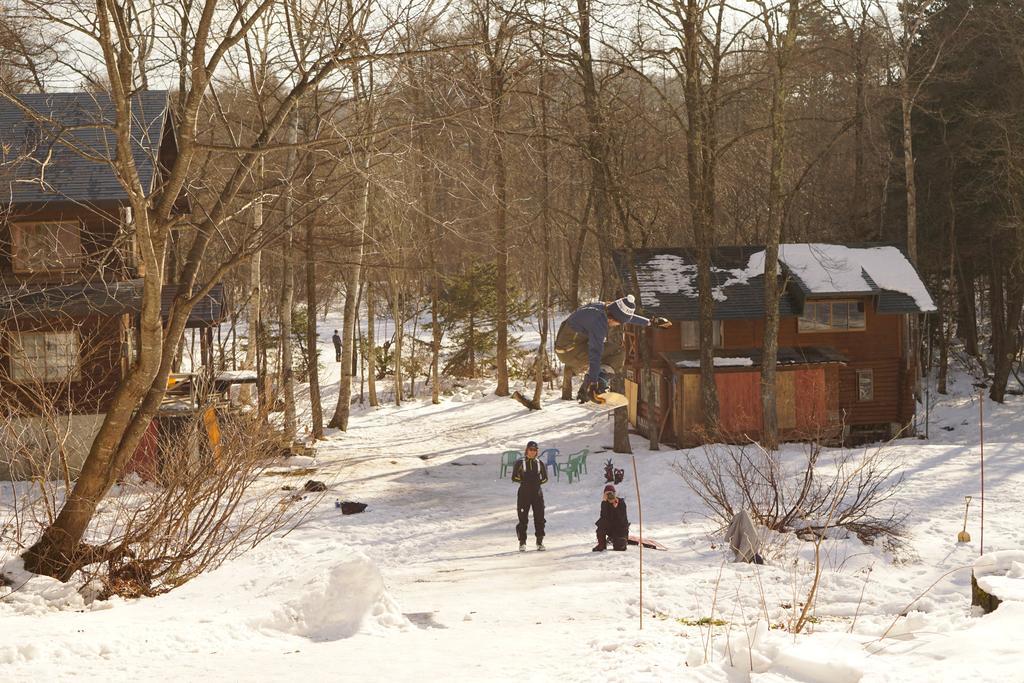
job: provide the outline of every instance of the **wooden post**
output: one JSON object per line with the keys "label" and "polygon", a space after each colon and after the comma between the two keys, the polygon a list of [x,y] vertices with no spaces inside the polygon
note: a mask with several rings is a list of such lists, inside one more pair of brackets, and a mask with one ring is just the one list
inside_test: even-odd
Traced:
{"label": "wooden post", "polygon": [[639,627],[641,631],[643,627],[643,548],[642,509],[639,484],[635,456],[631,456],[637,497],[639,536],[639,541],[638,545],[640,561],[639,580]]}
{"label": "wooden post", "polygon": [[979,391],[979,425],[980,447],[980,475],[981,479],[980,486],[981,492],[979,554],[984,555],[984,514],[985,506],[984,483],[985,479],[984,474],[984,432],[983,430],[985,393],[983,389]]}

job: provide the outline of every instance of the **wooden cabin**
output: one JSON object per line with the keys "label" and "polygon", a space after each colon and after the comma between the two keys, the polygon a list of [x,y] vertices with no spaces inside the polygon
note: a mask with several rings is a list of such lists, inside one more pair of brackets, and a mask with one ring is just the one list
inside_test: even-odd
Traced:
{"label": "wooden cabin", "polygon": [[[57,443],[69,470],[75,471],[88,451],[113,396],[136,357],[136,340],[144,274],[136,257],[130,204],[113,168],[115,111],[108,96],[95,93],[20,94],[16,99],[0,98],[0,411],[9,437]],[[159,190],[162,174],[173,163],[177,150],[167,91],[146,91],[133,96],[132,153],[143,185],[151,193]],[[201,307],[200,318],[210,313]]]}
{"label": "wooden cabin", "polygon": [[[914,382],[917,365],[910,341],[910,318],[936,309],[916,270],[896,247],[817,244],[786,244],[779,247],[780,319],[777,361],[777,416],[782,440],[834,439],[865,440],[909,433],[915,417]],[[690,446],[702,443],[704,430],[700,373],[696,255],[685,248],[634,250],[632,269],[625,251],[614,254],[622,282],[631,282],[634,267],[643,315],[667,317],[675,323],[670,329],[652,329],[638,334],[636,328],[627,328],[626,390],[630,400],[629,421],[644,435],[657,428],[660,440]],[[720,408],[718,438],[737,441],[760,438],[763,423],[760,387],[764,325],[764,251],[761,246],[717,247],[712,255],[715,376]],[[652,371],[645,372],[639,343],[648,343]],[[646,401],[648,382],[653,388],[653,403]]]}

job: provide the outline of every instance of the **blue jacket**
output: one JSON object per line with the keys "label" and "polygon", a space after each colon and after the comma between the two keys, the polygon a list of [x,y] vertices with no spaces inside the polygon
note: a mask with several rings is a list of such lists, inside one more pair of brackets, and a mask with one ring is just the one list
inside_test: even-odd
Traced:
{"label": "blue jacket", "polygon": [[[603,302],[595,302],[583,306],[572,313],[566,321],[570,328],[588,337],[588,359],[589,365],[586,380],[597,382],[601,369],[601,361],[609,328],[606,306]],[[644,317],[635,315],[629,315],[616,310],[616,317],[622,324],[629,324],[645,327],[651,325],[650,320]]]}

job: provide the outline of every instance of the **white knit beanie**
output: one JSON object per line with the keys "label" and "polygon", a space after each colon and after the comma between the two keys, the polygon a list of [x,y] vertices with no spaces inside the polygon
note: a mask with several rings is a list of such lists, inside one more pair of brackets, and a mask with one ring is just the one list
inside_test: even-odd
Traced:
{"label": "white knit beanie", "polygon": [[616,300],[614,303],[621,312],[627,316],[633,315],[635,308],[635,297],[631,294]]}

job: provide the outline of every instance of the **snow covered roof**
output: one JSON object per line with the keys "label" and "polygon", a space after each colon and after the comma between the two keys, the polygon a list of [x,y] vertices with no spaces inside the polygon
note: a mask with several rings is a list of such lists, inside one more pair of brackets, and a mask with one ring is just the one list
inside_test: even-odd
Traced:
{"label": "snow covered roof", "polygon": [[[782,244],[779,248],[779,260],[787,269],[806,297],[823,297],[854,294],[876,295],[886,291],[909,296],[916,305],[916,311],[924,312],[936,310],[934,302],[913,266],[900,250],[893,246],[852,247],[843,245],[816,243]],[[764,250],[751,255],[747,272],[764,272]]]}
{"label": "snow covered roof", "polygon": [[[892,314],[935,311],[935,305],[924,284],[909,260],[894,246],[851,246],[831,244],[780,244],[779,261],[789,280],[780,300],[781,316],[799,315],[807,298],[859,295],[877,297],[879,314]],[[641,307],[645,312],[682,320],[698,319],[697,263],[695,254],[689,250],[676,248],[634,250],[633,257],[640,291]],[[756,246],[714,248],[712,255],[712,296],[714,300],[714,319],[759,318],[764,316],[764,248]],[[626,252],[620,251],[613,255],[622,280],[629,283],[631,277]]]}
{"label": "snow covered roof", "polygon": [[[633,253],[640,291],[640,305],[646,314],[660,315],[677,320],[695,320],[699,318],[697,282],[697,257],[691,250],[681,248],[635,249]],[[760,273],[748,273],[749,259],[760,247],[715,247],[712,257],[713,317],[717,319],[747,319],[764,317],[763,267]],[[612,254],[622,282],[629,282],[631,277],[626,251],[619,251]],[[799,303],[791,296],[783,296],[780,303],[782,316],[798,315]]]}

